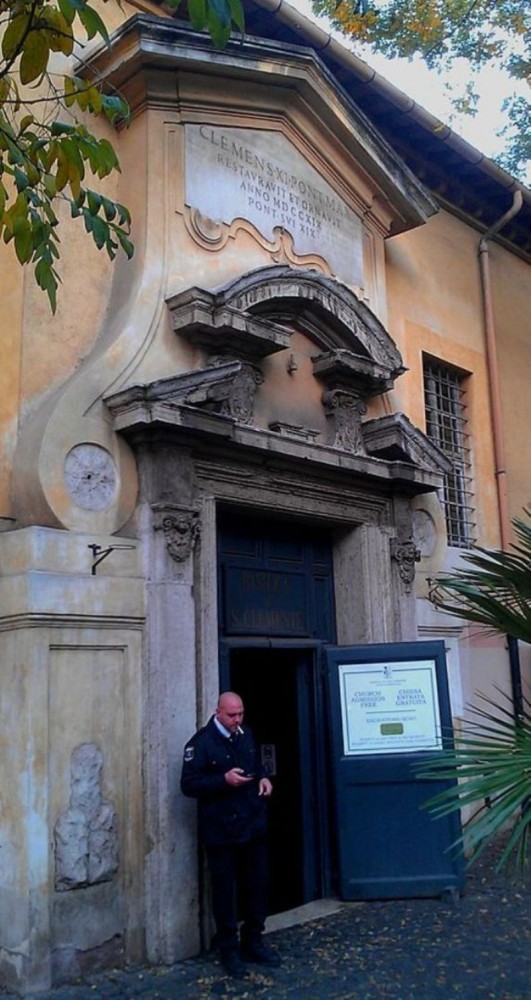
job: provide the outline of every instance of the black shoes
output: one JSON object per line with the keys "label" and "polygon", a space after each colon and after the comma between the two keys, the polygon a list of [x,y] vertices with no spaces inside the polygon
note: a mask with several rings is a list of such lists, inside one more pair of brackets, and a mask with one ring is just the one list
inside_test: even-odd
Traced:
{"label": "black shoes", "polygon": [[221,950],[221,963],[226,972],[234,979],[244,979],[247,972],[245,961],[267,966],[271,968],[280,966],[281,959],[277,952],[260,940],[241,943],[240,953],[234,949]]}
{"label": "black shoes", "polygon": [[240,958],[236,950],[221,951],[221,963],[226,972],[232,977],[236,979],[242,979],[245,977],[247,970],[245,964]]}
{"label": "black shoes", "polygon": [[279,967],[281,964],[281,959],[278,953],[260,940],[261,941],[242,942],[241,949],[241,954],[244,959],[251,962],[272,967]]}

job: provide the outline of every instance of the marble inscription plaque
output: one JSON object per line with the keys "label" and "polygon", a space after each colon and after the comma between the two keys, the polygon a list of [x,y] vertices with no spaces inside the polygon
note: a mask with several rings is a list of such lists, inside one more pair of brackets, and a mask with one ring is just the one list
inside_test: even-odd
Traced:
{"label": "marble inscription plaque", "polygon": [[326,260],[333,272],[351,284],[363,287],[362,230],[360,219],[285,136],[278,132],[203,125],[186,125],[185,190],[185,203],[210,219],[230,225],[237,218],[247,219],[268,240],[274,241],[274,227],[282,227],[292,235],[296,254],[318,253]]}

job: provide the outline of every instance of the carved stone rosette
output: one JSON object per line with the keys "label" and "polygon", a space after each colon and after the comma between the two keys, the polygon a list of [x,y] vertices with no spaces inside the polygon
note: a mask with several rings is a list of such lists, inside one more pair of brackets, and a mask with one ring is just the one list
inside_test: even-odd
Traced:
{"label": "carved stone rosette", "polygon": [[420,561],[421,557],[420,549],[416,545],[413,539],[405,541],[400,541],[397,538],[391,539],[391,557],[397,564],[400,578],[404,584],[407,594],[411,591],[415,575],[415,563]]}
{"label": "carved stone rosette", "polygon": [[169,555],[178,563],[183,563],[188,559],[200,534],[200,520],[198,511],[188,508],[175,505],[154,505],[154,529],[163,531]]}
{"label": "carved stone rosette", "polygon": [[322,400],[326,415],[333,427],[332,446],[354,454],[365,455],[366,451],[361,430],[362,415],[366,412],[367,407],[364,401],[356,394],[339,388],[328,391],[323,394]]}

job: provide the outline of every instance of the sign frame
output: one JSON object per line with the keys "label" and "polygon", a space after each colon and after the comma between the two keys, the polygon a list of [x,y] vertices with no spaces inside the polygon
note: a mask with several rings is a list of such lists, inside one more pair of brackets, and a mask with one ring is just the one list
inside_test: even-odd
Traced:
{"label": "sign frame", "polygon": [[438,691],[437,664],[435,658],[412,659],[408,660],[386,656],[379,660],[338,663],[338,672],[344,755],[389,754],[441,750],[443,745]]}

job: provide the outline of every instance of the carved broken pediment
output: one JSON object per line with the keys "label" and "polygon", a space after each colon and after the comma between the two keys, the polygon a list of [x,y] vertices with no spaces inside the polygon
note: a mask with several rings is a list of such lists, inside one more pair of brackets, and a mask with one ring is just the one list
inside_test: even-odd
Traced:
{"label": "carved broken pediment", "polygon": [[414,426],[404,414],[398,413],[366,421],[363,425],[363,436],[367,452],[376,457],[391,461],[407,462],[425,469],[443,474],[449,473],[452,467],[451,462],[443,453],[424,433]]}
{"label": "carved broken pediment", "polygon": [[229,361],[216,358],[207,367],[157,380],[145,386],[134,386],[113,395],[112,400],[107,400],[107,405],[116,416],[124,416],[127,411],[141,404],[163,403],[170,406],[191,406],[234,419],[238,422],[247,424],[252,422],[254,399],[257,386],[264,380],[261,372],[252,365],[240,360]]}
{"label": "carved broken pediment", "polygon": [[312,358],[314,375],[324,380],[328,386],[343,387],[347,390],[355,391],[366,397],[389,391],[393,386],[397,373],[395,369],[377,362],[370,358],[359,356],[345,349],[338,349],[322,353]]}
{"label": "carved broken pediment", "polygon": [[256,362],[273,353],[283,350],[289,346],[291,331],[268,319],[255,318],[247,313],[228,306],[220,295],[195,287],[176,295],[167,300],[173,330],[195,345],[203,349],[209,354],[218,354],[250,362]]}
{"label": "carved broken pediment", "polygon": [[273,321],[277,324],[292,326],[308,334],[321,351],[345,349],[361,357],[366,357],[390,372],[394,379],[405,370],[400,352],[383,325],[363,301],[349,288],[338,280],[313,270],[279,265],[259,269],[242,276],[218,292],[216,298],[218,306],[225,306],[258,319]]}

